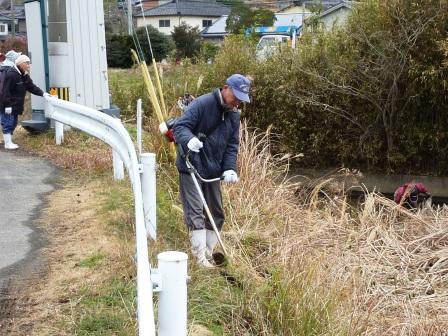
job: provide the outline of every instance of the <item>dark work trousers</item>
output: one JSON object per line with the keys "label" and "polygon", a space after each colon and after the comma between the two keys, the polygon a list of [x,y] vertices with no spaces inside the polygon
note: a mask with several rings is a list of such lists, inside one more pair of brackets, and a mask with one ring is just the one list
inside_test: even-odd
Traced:
{"label": "dark work trousers", "polygon": [[[188,174],[180,173],[180,190],[181,200],[183,204],[184,218],[187,227],[190,231],[204,229],[213,230],[196,187],[195,186],[192,177]],[[221,190],[220,181],[208,183],[203,182],[197,179],[199,185],[202,190],[204,197],[212,215],[218,230],[221,230],[224,222],[224,215]]]}
{"label": "dark work trousers", "polygon": [[7,114],[1,111],[0,116],[1,120],[2,132],[4,134],[13,134],[18,122],[18,115],[14,114]]}

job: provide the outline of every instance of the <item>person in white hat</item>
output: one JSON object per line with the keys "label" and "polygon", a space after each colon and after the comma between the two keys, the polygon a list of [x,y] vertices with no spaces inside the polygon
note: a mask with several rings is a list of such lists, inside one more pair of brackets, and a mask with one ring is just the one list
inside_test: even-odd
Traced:
{"label": "person in white hat", "polygon": [[25,96],[27,91],[39,96],[49,95],[33,83],[33,82],[29,75],[30,64],[30,60],[28,56],[22,54],[16,58],[15,65],[8,69],[5,75],[2,93],[2,102],[0,110],[1,123],[5,149],[17,149],[19,146],[12,141],[12,136],[18,122],[18,116],[23,113]]}
{"label": "person in white hat", "polygon": [[14,50],[9,50],[5,55],[5,59],[2,64],[2,67],[14,67],[15,63],[15,60],[22,54],[21,52],[17,52]]}

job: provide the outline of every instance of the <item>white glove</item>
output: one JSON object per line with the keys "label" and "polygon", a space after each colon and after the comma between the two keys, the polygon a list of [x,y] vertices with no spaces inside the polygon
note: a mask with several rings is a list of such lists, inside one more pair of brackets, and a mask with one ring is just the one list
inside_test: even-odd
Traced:
{"label": "white glove", "polygon": [[234,183],[238,182],[239,179],[237,173],[233,170],[227,170],[223,172],[223,177],[224,182],[229,183]]}
{"label": "white glove", "polygon": [[203,143],[196,137],[191,138],[187,144],[187,146],[191,151],[195,152],[199,152],[199,150],[203,147]]}
{"label": "white glove", "polygon": [[49,94],[50,93],[44,92],[43,95],[44,98],[49,98],[53,96]]}
{"label": "white glove", "polygon": [[5,110],[5,114],[11,114],[12,112],[12,107],[6,107]]}

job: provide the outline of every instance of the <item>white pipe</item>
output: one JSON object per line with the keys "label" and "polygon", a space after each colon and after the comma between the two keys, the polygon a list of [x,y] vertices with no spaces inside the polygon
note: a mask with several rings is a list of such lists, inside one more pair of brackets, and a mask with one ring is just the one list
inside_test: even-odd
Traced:
{"label": "white pipe", "polygon": [[137,142],[139,156],[142,152],[142,99],[138,99],[137,102]]}
{"label": "white pipe", "polygon": [[124,169],[123,162],[120,157],[119,153],[118,153],[114,150],[112,150],[113,166],[113,171],[114,179],[117,180],[123,180],[124,178]]}
{"label": "white pipe", "polygon": [[184,252],[168,251],[158,254],[158,269],[162,279],[162,290],[159,299],[159,311],[158,320],[159,324],[158,333],[159,336],[183,336],[187,335],[187,265],[188,255]]}
{"label": "white pipe", "polygon": [[292,49],[295,49],[296,47],[297,34],[297,30],[295,29],[293,29],[292,37],[292,41],[291,45]]}
{"label": "white pipe", "polygon": [[145,224],[148,236],[155,240],[156,240],[156,155],[153,153],[144,153],[140,155],[140,161],[143,167],[141,179],[142,186],[143,202]]}
{"label": "white pipe", "polygon": [[64,139],[64,124],[60,123],[62,122],[55,121],[54,128],[55,126],[55,140],[57,145],[61,145],[63,143]]}

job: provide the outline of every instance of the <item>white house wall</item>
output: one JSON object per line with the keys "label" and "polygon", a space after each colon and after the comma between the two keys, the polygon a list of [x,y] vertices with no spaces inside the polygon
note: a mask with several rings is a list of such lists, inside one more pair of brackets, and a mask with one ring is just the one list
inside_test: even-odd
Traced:
{"label": "white house wall", "polygon": [[[29,2],[25,4],[25,8],[27,19],[28,37],[27,41],[28,45],[28,50],[31,61],[31,75],[35,84],[45,90],[46,88],[45,74],[43,40],[41,28],[42,24],[40,8],[40,3],[37,1],[33,2]],[[45,106],[45,102],[40,96],[31,95],[31,100],[33,109],[44,110]]]}
{"label": "white house wall", "polygon": [[[184,22],[193,27],[198,27],[200,31],[203,29],[202,24],[203,20],[212,20],[212,24],[213,23],[220,18],[214,17],[206,17],[184,16],[181,17],[177,16],[162,16],[164,17],[158,16],[160,17],[146,17],[146,21],[142,18],[137,18],[137,27],[142,27],[146,25],[151,25],[156,28],[161,32],[169,36],[173,31],[174,27],[178,26]],[[170,27],[159,27],[159,20],[170,20]]]}
{"label": "white house wall", "polygon": [[335,26],[341,26],[345,24],[352,12],[352,10],[345,7],[343,7],[321,18],[321,21],[323,25],[324,25],[326,30],[330,30]]}
{"label": "white house wall", "polygon": [[110,106],[108,84],[104,21],[103,0],[67,0],[67,8],[69,60],[68,66],[70,73],[70,101],[88,106],[95,109],[108,109]]}

